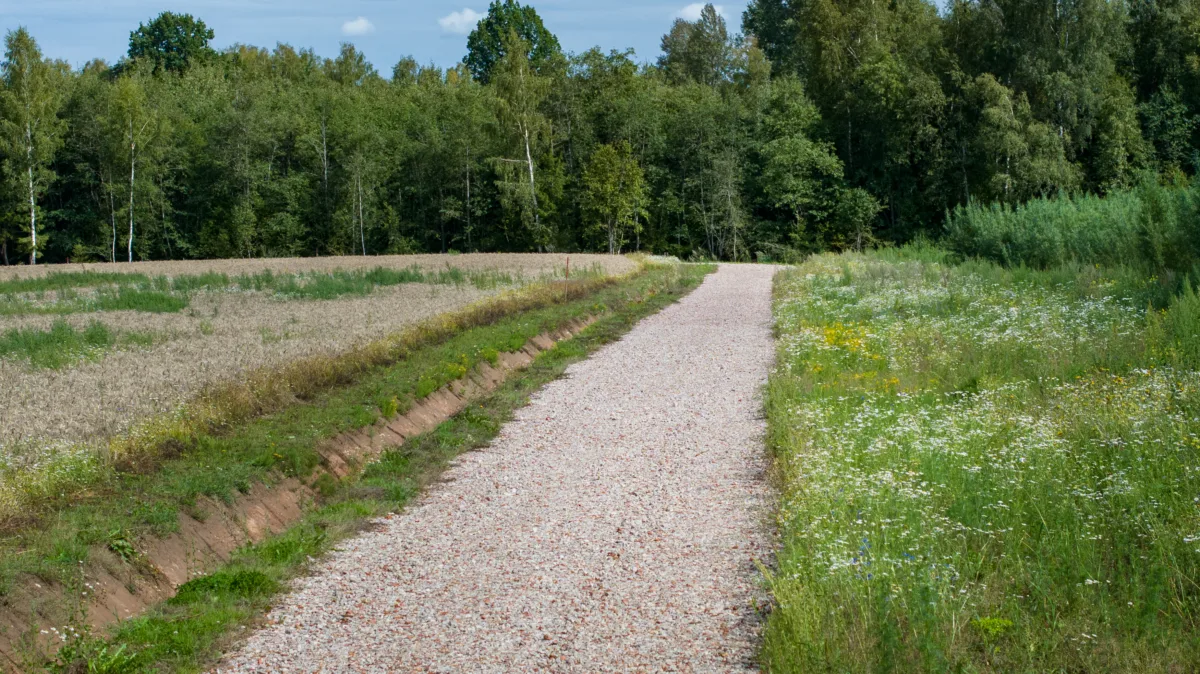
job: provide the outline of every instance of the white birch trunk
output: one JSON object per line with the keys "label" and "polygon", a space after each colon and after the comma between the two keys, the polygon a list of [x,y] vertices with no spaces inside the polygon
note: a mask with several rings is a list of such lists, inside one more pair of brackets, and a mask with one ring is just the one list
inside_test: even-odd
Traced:
{"label": "white birch trunk", "polygon": [[31,124],[27,121],[26,125],[27,153],[27,171],[29,204],[30,212],[31,242],[30,265],[36,265],[37,249],[36,212],[34,179],[33,176],[33,147]]}
{"label": "white birch trunk", "polygon": [[117,238],[117,233],[115,221],[115,206],[113,196],[113,191],[110,183],[110,188],[108,192],[110,207],[111,239],[110,261],[115,263],[115,249]]}
{"label": "white birch trunk", "polygon": [[360,244],[362,248],[362,255],[365,256],[367,255],[365,244],[365,224],[363,214],[363,194],[361,174],[356,179],[358,202],[358,217],[360,229]]}
{"label": "white birch trunk", "polygon": [[470,151],[468,146],[467,154],[466,177],[466,224],[467,244],[468,252],[472,252],[473,248],[472,243],[471,212],[471,174]]}
{"label": "white birch trunk", "polygon": [[534,214],[535,226],[535,231],[540,230],[540,225],[534,175],[534,166],[532,161],[529,134],[528,127],[524,127],[524,140],[530,181],[532,202]]}
{"label": "white birch trunk", "polygon": [[132,253],[134,237],[134,225],[135,189],[136,167],[136,141],[134,138],[132,118],[130,122],[131,154],[131,164],[129,190],[129,226],[128,251],[128,262],[132,262]]}

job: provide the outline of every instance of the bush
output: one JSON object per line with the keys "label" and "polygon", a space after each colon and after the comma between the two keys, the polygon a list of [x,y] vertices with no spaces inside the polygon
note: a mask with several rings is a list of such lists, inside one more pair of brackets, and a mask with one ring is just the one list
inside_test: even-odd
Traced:
{"label": "bush", "polygon": [[947,217],[947,243],[956,252],[964,256],[986,258],[1012,266],[1027,266],[1042,269],[1070,263],[1109,266],[1134,266],[1148,273],[1178,275],[1191,271],[1200,259],[1197,236],[1200,232],[1200,186],[1168,187],[1148,178],[1137,189],[1113,192],[1106,196],[1062,194],[1056,197],[1036,199],[1019,206],[1003,204],[982,205],[973,203],[955,208]]}

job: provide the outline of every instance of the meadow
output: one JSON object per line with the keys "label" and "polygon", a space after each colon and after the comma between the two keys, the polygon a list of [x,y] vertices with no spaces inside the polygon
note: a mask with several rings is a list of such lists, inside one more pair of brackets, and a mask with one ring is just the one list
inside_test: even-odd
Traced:
{"label": "meadow", "polygon": [[781,501],[777,516],[783,547],[769,581],[776,603],[765,632],[764,661],[775,672],[1085,672],[1192,672],[1200,661],[1200,364],[1200,301],[1189,286],[1176,296],[1154,277],[1136,270],[1067,264],[1040,270],[973,261],[954,265],[946,252],[917,247],[868,254],[819,255],[777,277],[778,364],[769,384],[767,407]]}
{"label": "meadow", "polygon": [[[0,414],[7,421],[0,429],[0,510],[10,514],[34,492],[53,491],[55,485],[88,480],[94,457],[111,453],[114,438],[138,433],[145,425],[174,416],[198,395],[254,377],[270,378],[272,370],[352,352],[428,319],[521,288],[565,277],[568,258],[556,255],[459,255],[285,260],[252,260],[26,267],[0,271]],[[578,279],[625,273],[637,266],[624,257],[573,256],[571,276]]]}

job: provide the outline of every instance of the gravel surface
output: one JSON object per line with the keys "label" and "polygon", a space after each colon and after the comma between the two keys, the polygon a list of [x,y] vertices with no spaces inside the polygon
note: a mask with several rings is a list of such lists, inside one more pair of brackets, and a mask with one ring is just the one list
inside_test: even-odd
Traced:
{"label": "gravel surface", "polygon": [[770,300],[772,267],[724,266],[689,297],[639,324],[623,339],[568,369],[567,376],[546,386],[486,450],[465,455],[418,504],[341,547],[295,587],[268,616],[268,621],[217,672],[716,672],[753,671],[759,621],[752,605],[761,594],[754,561],[770,555],[760,392],[773,359]]}

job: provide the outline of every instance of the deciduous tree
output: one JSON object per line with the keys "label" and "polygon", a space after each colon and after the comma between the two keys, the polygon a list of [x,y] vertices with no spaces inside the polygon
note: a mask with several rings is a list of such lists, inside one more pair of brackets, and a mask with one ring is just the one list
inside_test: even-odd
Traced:
{"label": "deciduous tree", "polygon": [[[472,75],[482,83],[490,83],[493,71],[511,50],[519,48],[532,70],[544,75],[543,70],[561,57],[561,48],[557,39],[544,25],[536,10],[531,6],[524,6],[515,0],[493,0],[486,15],[468,37],[467,46],[468,52],[464,60]],[[514,41],[509,38],[510,33],[515,33],[520,41]]]}
{"label": "deciduous tree", "polygon": [[591,215],[595,227],[604,232],[609,254],[616,254],[625,242],[624,237],[626,232],[640,232],[643,219],[647,216],[647,188],[643,172],[626,141],[621,141],[614,145],[605,144],[598,147],[589,161],[583,176],[586,210]]}
{"label": "deciduous tree", "polygon": [[130,36],[128,55],[134,61],[145,59],[152,62],[155,73],[165,71],[175,73],[181,73],[194,63],[208,61],[215,57],[215,53],[209,45],[214,36],[214,31],[208,28],[205,23],[189,14],[176,14],[172,12],[164,12],[146,24],[141,24]]}
{"label": "deciduous tree", "polygon": [[67,125],[58,115],[64,97],[65,67],[44,59],[35,41],[25,28],[20,28],[6,35],[4,61],[0,68],[4,86],[0,93],[0,148],[5,158],[4,165],[9,182],[24,195],[27,206],[29,233],[28,242],[30,264],[36,264],[42,243],[38,239],[39,201],[46,188],[56,177],[49,167],[62,141]]}

